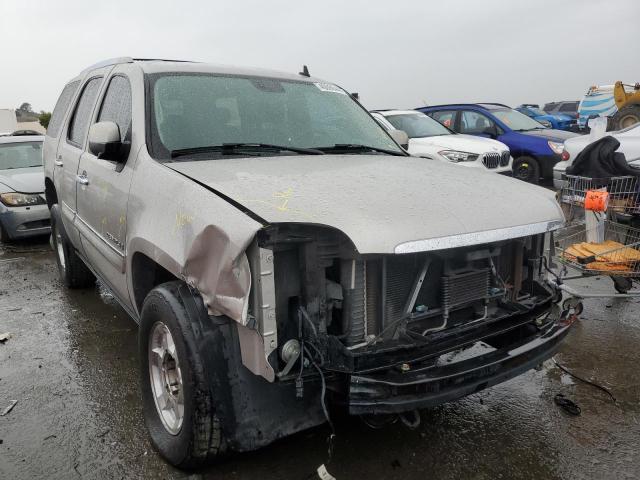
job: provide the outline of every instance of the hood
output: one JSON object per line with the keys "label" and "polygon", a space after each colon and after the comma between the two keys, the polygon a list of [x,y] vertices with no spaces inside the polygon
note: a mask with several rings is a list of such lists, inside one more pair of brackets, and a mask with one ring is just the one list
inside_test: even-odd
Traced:
{"label": "hood", "polygon": [[438,147],[443,149],[463,151],[466,152],[480,154],[493,151],[500,152],[508,150],[507,146],[501,142],[486,138],[462,134],[452,134],[450,135],[443,135],[420,138],[413,138],[409,140],[410,149],[413,147],[418,148],[424,146]]}
{"label": "hood", "polygon": [[516,133],[521,133],[526,135],[544,138],[544,139],[558,142],[562,142],[570,138],[579,136],[579,134],[571,132],[561,130],[551,129],[541,129],[537,130],[533,130],[521,132]]}
{"label": "hood", "polygon": [[571,138],[565,141],[565,147],[567,150],[571,150],[572,156],[577,154],[575,152],[582,150],[586,146],[594,141],[589,134],[581,135],[577,137]]}
{"label": "hood", "polygon": [[562,114],[545,114],[547,115],[536,116],[535,119],[539,121],[539,120],[543,120],[561,122],[567,122],[572,120],[572,118],[566,115]]}
{"label": "hood", "polygon": [[44,173],[42,165],[37,167],[35,167],[12,169],[0,170],[0,183],[5,185],[15,191],[23,193],[40,193],[44,192]]}
{"label": "hood", "polygon": [[[300,156],[258,157],[169,163],[165,165],[203,184],[243,206],[269,223],[293,222],[326,225],[340,230],[350,238],[360,253],[402,253],[413,249],[429,250],[481,243],[530,234],[546,231],[549,221],[558,226],[564,219],[553,192],[499,175],[479,175],[476,171],[443,162],[425,162],[422,158],[379,155],[307,155]],[[432,242],[426,247],[424,241]]]}

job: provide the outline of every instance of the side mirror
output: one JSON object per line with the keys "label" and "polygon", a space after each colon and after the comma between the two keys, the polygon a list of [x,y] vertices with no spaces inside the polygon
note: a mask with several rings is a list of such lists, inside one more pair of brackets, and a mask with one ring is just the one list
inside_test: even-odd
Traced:
{"label": "side mirror", "polygon": [[497,129],[495,125],[491,125],[483,130],[482,133],[494,139],[498,137],[498,134]]}
{"label": "side mirror", "polygon": [[118,125],[110,121],[103,121],[91,125],[88,136],[89,142],[89,151],[93,154],[102,159],[117,161],[123,159],[124,147]]}
{"label": "side mirror", "polygon": [[406,132],[402,130],[399,130],[395,129],[388,132],[395,142],[399,144],[402,148],[407,149],[408,149],[409,138]]}

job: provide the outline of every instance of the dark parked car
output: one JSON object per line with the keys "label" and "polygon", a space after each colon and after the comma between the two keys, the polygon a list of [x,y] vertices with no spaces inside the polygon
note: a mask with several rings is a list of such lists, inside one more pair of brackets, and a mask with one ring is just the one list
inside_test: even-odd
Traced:
{"label": "dark parked car", "polygon": [[579,101],[562,101],[558,102],[553,102],[545,104],[542,109],[549,114],[561,114],[568,115],[575,119],[579,118],[578,117],[578,111]]}
{"label": "dark parked car", "polygon": [[570,116],[558,113],[554,114],[551,114],[537,107],[528,105],[520,105],[514,109],[537,121],[546,127],[561,130],[569,130],[576,124],[576,120]]}
{"label": "dark parked car", "polygon": [[487,137],[499,140],[508,146],[514,159],[513,164],[513,176],[532,183],[538,183],[542,180],[551,181],[553,177],[553,166],[560,161],[565,140],[577,134],[569,132],[547,128],[535,120],[503,104],[490,103],[480,104],[457,104],[422,107],[417,109],[437,120],[456,132]]}
{"label": "dark parked car", "polygon": [[29,237],[49,234],[50,230],[49,212],[44,197],[44,176],[42,154],[43,136],[6,136],[0,138],[0,241],[4,242]]}

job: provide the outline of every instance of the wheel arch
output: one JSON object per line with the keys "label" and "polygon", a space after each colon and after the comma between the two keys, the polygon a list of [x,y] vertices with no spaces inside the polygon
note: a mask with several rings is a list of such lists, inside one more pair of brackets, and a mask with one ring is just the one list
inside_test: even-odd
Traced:
{"label": "wheel arch", "polygon": [[50,209],[55,204],[59,203],[56,189],[53,181],[49,177],[45,177],[45,196],[48,208]]}
{"label": "wheel arch", "polygon": [[132,254],[130,267],[131,277],[131,288],[133,303],[138,313],[141,312],[143,303],[146,297],[151,290],[159,285],[170,281],[181,280],[181,278],[157,261],[148,256],[142,252],[138,251]]}

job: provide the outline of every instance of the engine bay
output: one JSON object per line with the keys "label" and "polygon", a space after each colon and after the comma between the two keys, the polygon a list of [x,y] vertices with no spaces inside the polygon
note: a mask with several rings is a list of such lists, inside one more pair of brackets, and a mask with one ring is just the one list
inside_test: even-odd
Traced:
{"label": "engine bay", "polygon": [[[321,365],[323,370],[346,373],[373,371],[467,345],[488,335],[490,325],[500,323],[500,328],[512,329],[531,321],[551,303],[552,291],[542,283],[544,234],[479,245],[429,252],[398,254],[359,254],[348,239],[339,230],[298,224],[276,224],[259,231],[258,248],[272,256],[271,286],[263,279],[254,283],[271,293],[273,302],[270,314],[275,320],[270,330],[277,330],[277,347],[267,358],[281,380],[295,374],[300,369]],[[265,313],[256,310],[257,300],[249,307],[250,319]],[[307,363],[299,361],[307,355]],[[270,303],[262,300],[262,307]]]}

